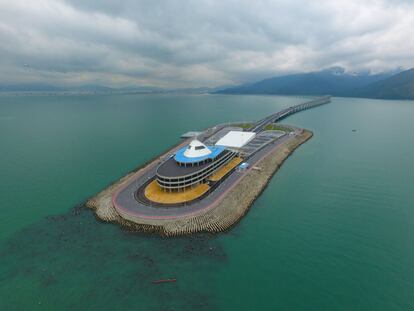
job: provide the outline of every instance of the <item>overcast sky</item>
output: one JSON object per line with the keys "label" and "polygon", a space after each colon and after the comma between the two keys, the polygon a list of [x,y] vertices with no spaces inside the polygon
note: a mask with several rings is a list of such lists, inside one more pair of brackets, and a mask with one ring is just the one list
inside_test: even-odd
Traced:
{"label": "overcast sky", "polygon": [[150,85],[164,87],[185,87],[212,86],[236,84],[288,73],[316,70],[333,66],[341,66],[351,71],[371,70],[376,72],[400,67],[409,68],[414,67],[414,0],[318,0],[228,1],[178,0],[174,1],[98,0],[0,0],[0,83],[6,84],[39,82],[60,85],[98,84],[117,87],[122,86]]}

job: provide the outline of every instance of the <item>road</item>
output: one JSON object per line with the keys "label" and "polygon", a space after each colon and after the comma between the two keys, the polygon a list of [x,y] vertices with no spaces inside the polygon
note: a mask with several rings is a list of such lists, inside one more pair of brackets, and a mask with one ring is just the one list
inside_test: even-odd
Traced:
{"label": "road", "polygon": [[[265,157],[281,144],[287,141],[292,140],[302,131],[296,127],[294,131],[279,138],[268,144],[251,155],[245,161],[250,164],[247,171],[239,171],[235,170],[227,177],[207,195],[200,200],[192,202],[188,205],[174,206],[164,207],[147,205],[137,200],[135,196],[135,192],[155,176],[157,167],[162,161],[155,161],[142,170],[134,174],[113,196],[112,201],[115,208],[121,215],[128,215],[146,219],[172,219],[195,215],[206,211],[212,208],[232,189],[240,182],[243,176]],[[285,117],[294,113],[330,102],[330,97],[324,97],[305,103],[287,108],[281,111],[259,121],[250,129],[256,132],[262,131],[266,125],[277,121]],[[176,152],[184,143],[171,150],[164,158],[167,158]],[[209,130],[198,138],[204,140],[209,136],[214,134]],[[222,128],[219,126],[213,131],[216,132]]]}
{"label": "road", "polygon": [[259,121],[250,129],[251,131],[258,132],[262,131],[266,125],[279,121],[295,113],[312,108],[329,103],[331,100],[331,96],[324,96],[298,105],[297,105],[286,108]]}
{"label": "road", "polygon": [[241,181],[242,177],[251,169],[263,158],[281,144],[294,138],[299,132],[294,132],[294,135],[286,135],[269,144],[250,157],[247,162],[249,163],[249,169],[242,172],[234,171],[210,193],[206,197],[201,200],[188,205],[173,207],[159,207],[145,205],[135,199],[135,192],[150,179],[152,179],[155,173],[157,165],[151,165],[144,172],[139,172],[127,183],[121,187],[113,197],[113,202],[115,209],[121,213],[126,213],[137,217],[151,219],[170,219],[179,218],[185,216],[195,215],[206,211],[210,208],[214,207],[216,203],[222,199],[225,194],[226,194]]}

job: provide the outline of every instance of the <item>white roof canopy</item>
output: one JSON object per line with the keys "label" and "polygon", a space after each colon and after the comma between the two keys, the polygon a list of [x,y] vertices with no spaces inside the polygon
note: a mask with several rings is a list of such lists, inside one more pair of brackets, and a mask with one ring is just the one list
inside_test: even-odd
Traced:
{"label": "white roof canopy", "polygon": [[184,156],[191,158],[202,157],[207,155],[211,153],[211,151],[208,147],[198,140],[193,140],[188,146],[186,150],[184,152]]}
{"label": "white roof canopy", "polygon": [[219,139],[215,145],[223,146],[233,148],[240,148],[242,147],[252,140],[256,135],[257,134],[253,132],[235,131],[231,131],[228,133],[220,139]]}

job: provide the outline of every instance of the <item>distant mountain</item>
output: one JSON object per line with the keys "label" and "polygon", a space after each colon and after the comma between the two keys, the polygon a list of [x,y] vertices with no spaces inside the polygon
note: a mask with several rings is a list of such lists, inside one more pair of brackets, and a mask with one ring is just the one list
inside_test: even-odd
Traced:
{"label": "distant mountain", "polygon": [[215,88],[210,87],[206,87],[188,88],[184,88],[168,89],[164,89],[163,92],[164,93],[185,94],[209,94],[217,92],[217,91],[225,88],[229,86],[221,86],[219,87],[213,87]]}
{"label": "distant mountain", "polygon": [[388,78],[358,89],[354,92],[353,96],[358,97],[374,98],[383,99],[414,99],[414,68],[399,73]]}
{"label": "distant mountain", "polygon": [[207,94],[215,92],[217,89],[221,89],[225,87],[214,88],[204,87],[192,88],[170,89],[148,86],[134,86],[130,87],[114,88],[97,85],[92,85],[68,86],[64,87],[38,83],[34,83],[30,84],[0,85],[0,93],[33,93],[37,94],[41,93],[54,94],[59,94],[63,93],[68,94],[133,94],[138,93],[142,94],[161,93],[188,94]]}
{"label": "distant mountain", "polygon": [[270,78],[258,82],[232,87],[222,87],[212,88],[206,87],[192,88],[170,89],[148,86],[135,86],[119,88],[113,88],[99,85],[63,86],[57,86],[39,83],[8,85],[0,85],[0,93],[49,94],[150,94],[158,93],[179,94],[266,94],[289,95],[327,95],[349,97],[361,97],[385,99],[414,99],[414,68],[406,71],[399,70],[379,74],[361,73],[347,73],[343,68],[336,67],[315,72],[288,75]]}
{"label": "distant mountain", "polygon": [[26,84],[0,85],[0,92],[43,92],[47,91],[52,92],[56,92],[63,91],[63,88],[55,86],[45,84],[37,83],[32,83],[30,84]]}
{"label": "distant mountain", "polygon": [[220,90],[215,93],[224,94],[269,94],[292,95],[320,95],[329,94],[335,96],[350,96],[354,93],[356,89],[360,89],[376,82],[389,78],[394,73],[369,74],[371,73],[347,73],[343,68],[337,67],[315,72],[288,75],[270,78],[258,82]]}
{"label": "distant mountain", "polygon": [[146,93],[159,92],[164,90],[156,87],[145,86],[139,87],[134,87],[114,88],[103,86],[90,84],[77,86],[58,86],[46,84],[38,83],[32,83],[30,84],[0,85],[0,92],[23,93],[75,93],[98,94],[127,93]]}

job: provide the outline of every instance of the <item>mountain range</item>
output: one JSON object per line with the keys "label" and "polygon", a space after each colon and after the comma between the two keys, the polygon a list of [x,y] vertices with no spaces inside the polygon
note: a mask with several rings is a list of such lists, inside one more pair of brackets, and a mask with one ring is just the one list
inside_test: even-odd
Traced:
{"label": "mountain range", "polygon": [[355,90],[352,96],[359,97],[373,98],[384,99],[414,99],[414,67],[413,69],[407,70],[394,75],[386,79],[375,82],[368,85],[362,88]]}
{"label": "mountain range", "polygon": [[294,74],[270,78],[253,83],[245,84],[234,87],[224,88],[215,92],[221,94],[267,94],[290,95],[323,95],[328,94],[333,96],[352,97],[362,97],[384,99],[414,99],[414,69],[404,71],[398,70],[378,74],[362,73],[347,73],[343,68],[337,67],[315,72]]}
{"label": "mountain range", "polygon": [[99,85],[63,86],[57,86],[39,83],[8,85],[0,85],[0,93],[42,93],[53,94],[57,93],[80,94],[117,94],[136,93],[140,94],[163,93],[206,94],[261,94],[284,95],[327,95],[346,97],[361,97],[383,99],[414,99],[414,68],[409,70],[397,70],[375,74],[367,72],[351,73],[340,67],[334,67],[324,70],[273,77],[256,82],[230,87],[224,87],[210,88],[206,87],[192,88],[170,89],[148,86],[137,86],[118,88],[113,88]]}
{"label": "mountain range", "polygon": [[76,86],[58,86],[41,83],[27,83],[25,84],[0,84],[0,93],[25,94],[165,94],[208,94],[216,92],[217,90],[225,88],[224,86],[213,88],[208,87],[186,88],[164,88],[149,86],[136,86],[116,88],[91,84]]}
{"label": "mountain range", "polygon": [[104,86],[89,84],[77,86],[57,86],[48,84],[40,83],[29,83],[25,84],[10,84],[0,85],[0,92],[23,93],[88,93],[92,94],[95,93],[99,94],[120,93],[154,93],[162,91],[163,89],[155,87],[145,86],[139,87],[135,87],[113,88]]}

